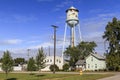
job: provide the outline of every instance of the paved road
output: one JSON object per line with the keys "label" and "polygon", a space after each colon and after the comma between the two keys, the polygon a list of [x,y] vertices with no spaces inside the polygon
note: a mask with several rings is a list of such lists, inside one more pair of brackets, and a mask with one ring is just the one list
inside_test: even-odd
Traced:
{"label": "paved road", "polygon": [[98,79],[99,80],[120,80],[120,73],[116,73],[115,76],[107,77],[108,78]]}

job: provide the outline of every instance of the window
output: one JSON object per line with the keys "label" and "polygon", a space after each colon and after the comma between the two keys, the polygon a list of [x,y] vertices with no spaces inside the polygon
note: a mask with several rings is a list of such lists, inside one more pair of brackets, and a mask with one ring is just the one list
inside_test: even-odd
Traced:
{"label": "window", "polygon": [[93,57],[91,57],[91,61],[93,61]]}
{"label": "window", "polygon": [[60,59],[59,62],[60,63],[61,63]]}
{"label": "window", "polygon": [[95,64],[95,68],[97,68],[97,64]]}
{"label": "window", "polygon": [[49,62],[49,59],[46,61]]}
{"label": "window", "polygon": [[52,62],[51,58],[50,61],[51,62]]}
{"label": "window", "polygon": [[90,65],[88,63],[88,68],[90,68]]}
{"label": "window", "polygon": [[58,58],[57,61],[58,63]]}
{"label": "window", "polygon": [[72,13],[72,15],[75,15],[75,13]]}

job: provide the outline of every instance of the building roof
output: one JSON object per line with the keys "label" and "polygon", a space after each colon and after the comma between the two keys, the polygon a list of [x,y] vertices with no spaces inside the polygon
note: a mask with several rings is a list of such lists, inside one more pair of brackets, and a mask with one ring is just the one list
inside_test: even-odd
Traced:
{"label": "building roof", "polygon": [[74,64],[77,65],[83,65],[87,62],[84,60],[79,60]]}
{"label": "building roof", "polygon": [[76,9],[76,8],[72,6],[68,9]]}
{"label": "building roof", "polygon": [[92,53],[89,55],[91,55],[97,58],[97,59],[104,60],[105,60],[105,57],[100,55],[99,54],[95,52],[96,53]]}
{"label": "building roof", "polygon": [[[87,58],[91,55],[100,60],[105,60],[105,57],[100,55],[99,54],[95,52],[96,53],[89,53],[91,54],[86,57]],[[77,65],[82,65],[86,64],[86,59],[84,60],[79,60],[74,64]]]}
{"label": "building roof", "polygon": [[68,12],[68,10],[74,10],[78,12],[79,12],[79,10],[72,6],[70,8],[65,11]]}

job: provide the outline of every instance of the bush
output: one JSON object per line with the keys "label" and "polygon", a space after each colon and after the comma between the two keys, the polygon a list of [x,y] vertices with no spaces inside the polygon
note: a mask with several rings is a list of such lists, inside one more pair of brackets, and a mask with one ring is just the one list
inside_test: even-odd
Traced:
{"label": "bush", "polygon": [[68,65],[70,64],[64,64],[63,67],[63,71],[68,71],[70,66]]}
{"label": "bush", "polygon": [[[52,71],[54,71],[54,65],[52,65],[48,68]],[[59,67],[55,64],[55,71],[59,71]]]}
{"label": "bush", "polygon": [[111,66],[109,67],[108,68],[109,71],[114,71],[114,67]]}

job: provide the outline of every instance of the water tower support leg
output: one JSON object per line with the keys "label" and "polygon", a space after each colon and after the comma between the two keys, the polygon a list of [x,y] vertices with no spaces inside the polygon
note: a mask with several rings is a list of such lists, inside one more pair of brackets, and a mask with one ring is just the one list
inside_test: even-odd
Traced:
{"label": "water tower support leg", "polygon": [[65,51],[64,47],[65,48],[66,36],[67,28],[67,24],[65,24],[65,28],[64,35],[63,45],[62,54],[62,58],[63,60],[62,61],[64,65],[64,49]]}
{"label": "water tower support leg", "polygon": [[80,28],[80,24],[78,24],[79,35],[80,41],[81,43],[82,41],[82,37]]}

